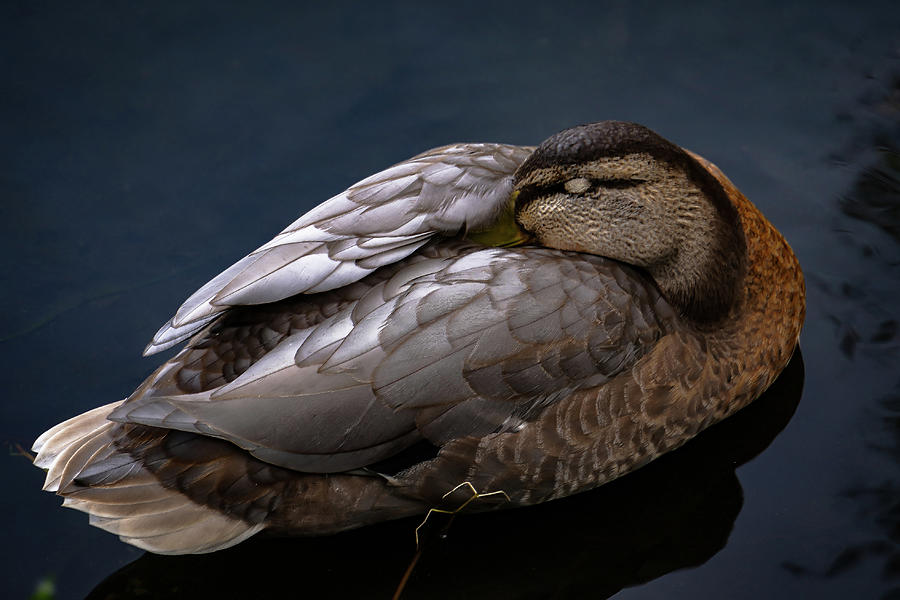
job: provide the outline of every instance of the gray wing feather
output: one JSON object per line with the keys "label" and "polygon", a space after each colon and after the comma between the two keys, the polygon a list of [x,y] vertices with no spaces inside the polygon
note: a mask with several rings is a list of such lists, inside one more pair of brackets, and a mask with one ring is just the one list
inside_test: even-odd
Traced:
{"label": "gray wing feather", "polygon": [[213,279],[188,298],[172,318],[156,334],[143,353],[151,354],[172,346],[195,333],[231,306],[273,302],[301,293],[315,293],[338,288],[361,279],[380,267],[412,254],[436,234],[454,235],[461,230],[487,228],[505,207],[512,189],[512,174],[534,148],[495,144],[457,144],[435,149],[398,164],[363,180],[305,214],[274,238]]}
{"label": "gray wing feather", "polygon": [[[673,312],[646,278],[622,265],[600,258],[536,248],[498,249],[443,242],[429,246],[380,277],[376,274],[359,282],[368,289],[334,315],[288,336],[234,380],[209,392],[172,396],[170,386],[158,385],[167,395],[153,395],[152,386],[114,411],[112,419],[187,430],[228,439],[267,462],[303,471],[326,472],[349,470],[382,460],[424,437],[439,445],[457,437],[517,429],[549,404],[579,388],[597,385],[634,364],[676,319]],[[308,303],[328,300],[327,295],[309,295]],[[201,335],[191,345],[204,343]]]}

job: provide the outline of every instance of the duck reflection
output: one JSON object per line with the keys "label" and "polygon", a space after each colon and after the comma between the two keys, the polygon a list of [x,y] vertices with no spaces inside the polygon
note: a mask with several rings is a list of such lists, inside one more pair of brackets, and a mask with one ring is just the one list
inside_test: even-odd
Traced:
{"label": "duck reflection", "polygon": [[[623,588],[646,582],[678,569],[700,565],[724,547],[742,503],[742,490],[734,469],[763,451],[791,419],[800,398],[805,374],[799,348],[788,366],[767,393],[736,415],[707,430],[680,449],[627,476],[591,492],[529,508],[461,516],[453,520],[431,517],[423,542],[424,550],[401,597],[406,598],[514,598],[575,597],[607,598]],[[419,520],[405,519],[323,538],[261,539],[209,555],[167,556],[147,554],[109,576],[92,591],[88,598],[154,598],[293,597],[320,594],[330,597],[391,598],[415,552],[414,532]]]}

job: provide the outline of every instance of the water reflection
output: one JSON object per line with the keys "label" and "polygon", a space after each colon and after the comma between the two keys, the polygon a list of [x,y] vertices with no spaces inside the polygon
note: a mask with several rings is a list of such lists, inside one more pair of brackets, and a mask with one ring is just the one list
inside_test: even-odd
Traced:
{"label": "water reflection", "polygon": [[[851,188],[840,200],[840,208],[845,215],[871,224],[890,235],[894,241],[900,242],[900,79],[894,81],[894,94],[898,99],[893,114],[893,125],[883,126],[873,137],[869,146],[876,148],[876,157],[871,164],[863,168]],[[894,316],[884,314],[884,307],[873,307],[870,300],[872,281],[867,280],[854,282],[843,282],[838,290],[832,290],[832,295],[838,296],[851,306],[866,309],[877,318],[864,334],[859,332],[856,325],[832,316],[832,320],[841,330],[839,346],[842,353],[849,358],[853,358],[859,346],[874,346],[877,351],[893,347],[900,336],[900,324]],[[859,250],[866,259],[885,259],[884,250],[867,243]],[[890,270],[892,260],[888,257],[885,269]]]}
{"label": "water reflection", "polygon": [[[866,561],[874,561],[878,564],[882,580],[890,586],[880,597],[886,600],[900,598],[900,543],[900,480],[888,478],[877,484],[848,488],[842,495],[855,504],[859,515],[865,520],[875,524],[881,534],[855,543],[849,544],[824,567],[816,567],[792,561],[787,562],[782,565],[796,576],[825,578],[829,579],[841,576],[860,566]],[[875,445],[874,449],[889,456],[900,466],[900,384],[898,382],[895,393],[880,401],[883,422],[889,441],[883,445]]]}
{"label": "water reflection", "polygon": [[[853,238],[851,243],[873,267],[867,267],[857,279],[825,291],[833,298],[838,298],[845,307],[844,314],[830,317],[839,332],[839,349],[850,360],[864,352],[869,364],[894,376],[900,340],[900,316],[897,312],[895,284],[891,277],[899,265],[896,242],[900,242],[900,76],[893,76],[888,86],[860,103],[868,108],[873,121],[857,151],[864,156],[874,156],[863,165],[849,190],[838,201],[844,215],[876,227],[890,236],[882,241]],[[871,533],[849,543],[822,565],[810,564],[800,561],[787,561],[782,567],[797,576],[833,580],[869,563],[877,568],[885,587],[880,597],[886,599],[900,599],[900,475],[895,470],[881,474],[879,480],[848,486],[841,494]],[[869,448],[886,458],[896,467],[900,465],[900,380],[893,391],[878,401],[874,414],[882,426],[867,428],[866,437]]]}
{"label": "water reflection", "polygon": [[[843,495],[856,503],[863,518],[876,525],[881,532],[880,536],[847,546],[821,574],[825,577],[836,577],[858,566],[865,558],[879,562],[882,580],[894,587],[884,592],[881,598],[900,598],[900,478],[893,476],[877,484],[848,488]],[[900,78],[895,78],[889,99],[893,99],[891,104],[893,125],[875,136],[874,145],[878,150],[877,158],[871,166],[863,170],[849,194],[841,200],[841,209],[849,216],[872,223],[890,235],[895,241],[900,242]],[[879,402],[880,415],[886,440],[871,443],[872,447],[900,466],[900,381],[893,392]],[[868,341],[880,346],[889,358],[894,356],[900,328],[896,319],[890,318],[880,322]]]}
{"label": "water reflection", "polygon": [[900,73],[891,78],[887,87],[877,93],[874,100],[866,103],[864,98],[861,103],[867,106],[875,119],[873,130],[864,147],[876,149],[876,159],[863,169],[850,190],[840,201],[841,210],[848,216],[871,223],[885,231],[896,241],[900,242],[900,180]]}
{"label": "water reflection", "polygon": [[[637,472],[592,492],[531,508],[458,517],[444,536],[432,536],[405,590],[403,598],[510,598],[582,597],[607,598],[623,588],[650,581],[671,571],[704,563],[724,546],[742,505],[742,490],[734,469],[763,451],[791,419],[800,399],[805,374],[799,349],[782,375],[764,396],[730,419],[706,431],[684,447]],[[406,519],[326,538],[255,540],[213,555],[166,557],[147,554],[110,576],[95,588],[88,598],[255,597],[294,597],[301,593],[320,593],[329,597],[363,597],[390,598],[414,553],[413,532],[419,521]]]}
{"label": "water reflection", "polygon": [[900,149],[890,146],[880,149],[878,161],[863,171],[849,194],[841,199],[841,209],[849,216],[869,222],[879,227],[900,242],[900,189]]}

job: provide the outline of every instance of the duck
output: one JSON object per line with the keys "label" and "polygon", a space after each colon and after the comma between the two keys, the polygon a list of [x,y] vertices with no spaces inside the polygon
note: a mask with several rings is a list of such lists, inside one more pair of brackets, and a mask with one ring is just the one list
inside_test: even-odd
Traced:
{"label": "duck", "polygon": [[148,355],[188,342],[125,399],[87,411],[46,431],[34,442],[35,465],[46,470],[44,489],[64,497],[63,505],[88,513],[91,523],[142,549],[159,554],[207,553],[227,548],[259,534],[317,536],[415,515],[452,504],[482,511],[538,504],[596,488],[649,463],[753,402],[776,380],[797,347],[806,309],[802,268],[784,237],[714,164],[634,122],[604,121],[563,130],[535,146],[464,142],[429,150],[362,180],[314,208],[191,295],[144,349]]}

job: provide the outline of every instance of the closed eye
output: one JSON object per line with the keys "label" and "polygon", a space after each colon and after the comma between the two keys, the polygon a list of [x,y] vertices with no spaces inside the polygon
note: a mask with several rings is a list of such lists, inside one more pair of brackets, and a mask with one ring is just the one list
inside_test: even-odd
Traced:
{"label": "closed eye", "polygon": [[[566,182],[562,182],[546,186],[542,186],[532,185],[526,186],[521,189],[516,201],[517,207],[522,207],[534,198],[538,196],[550,196],[558,194],[568,194],[569,192],[566,188]],[[634,178],[619,178],[603,179],[589,178],[590,187],[581,194],[583,194],[592,190],[605,189],[625,189],[637,187],[646,183],[646,180]]]}

